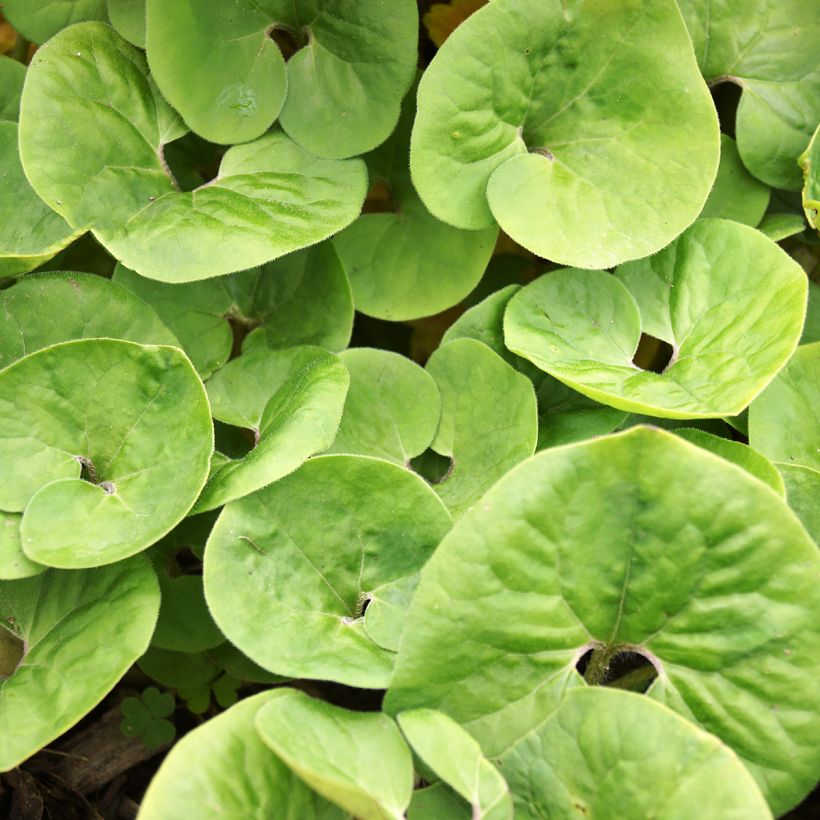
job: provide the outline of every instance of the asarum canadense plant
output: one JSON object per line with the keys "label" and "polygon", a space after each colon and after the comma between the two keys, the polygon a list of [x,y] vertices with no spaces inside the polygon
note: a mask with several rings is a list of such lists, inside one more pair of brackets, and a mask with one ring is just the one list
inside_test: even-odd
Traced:
{"label": "asarum canadense plant", "polygon": [[117,799],[143,820],[234,818],[425,820],[756,818],[816,816],[820,755],[820,216],[820,11],[815,0],[451,0],[4,0],[0,60],[0,772],[0,815],[17,816],[33,793],[46,817],[114,816]]}

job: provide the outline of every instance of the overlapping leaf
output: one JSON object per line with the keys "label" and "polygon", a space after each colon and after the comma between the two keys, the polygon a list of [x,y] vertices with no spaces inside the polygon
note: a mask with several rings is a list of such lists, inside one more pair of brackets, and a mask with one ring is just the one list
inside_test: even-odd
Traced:
{"label": "overlapping leaf", "polygon": [[18,32],[31,41],[42,44],[67,26],[84,21],[107,21],[106,0],[4,0],[3,13]]}

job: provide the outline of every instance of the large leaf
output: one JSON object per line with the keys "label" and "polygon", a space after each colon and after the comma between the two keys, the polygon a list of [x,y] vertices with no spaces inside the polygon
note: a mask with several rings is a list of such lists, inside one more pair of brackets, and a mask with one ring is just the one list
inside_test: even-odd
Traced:
{"label": "large leaf", "polygon": [[396,656],[375,642],[366,631],[368,603],[373,593],[417,573],[451,525],[450,517],[433,492],[413,473],[389,462],[360,456],[333,455],[311,459],[298,471],[259,492],[226,506],[208,541],[205,558],[205,592],[213,616],[228,638],[259,665],[283,675],[334,680],[355,686],[377,688],[387,686]]}
{"label": "large leaf", "polygon": [[[548,274],[521,290],[510,302],[505,317],[506,345],[570,387],[594,399],[620,409],[668,418],[702,418],[738,415],[766,385],[791,356],[800,336],[806,301],[806,277],[800,267],[773,242],[751,228],[727,220],[702,219],[667,248],[652,257],[621,266],[614,277],[602,271],[563,270]],[[642,331],[672,346],[672,358],[661,374],[642,369],[633,362]]]}
{"label": "large leaf", "polygon": [[349,272],[357,309],[365,314],[389,320],[407,320],[438,313],[462,300],[478,283],[493,251],[498,231],[494,226],[478,231],[467,231],[452,227],[431,215],[419,198],[411,179],[407,159],[415,110],[412,93],[406,98],[398,126],[390,139],[366,158],[372,183],[385,185],[387,212],[363,214],[333,240]]}
{"label": "large leaf", "polygon": [[264,704],[257,717],[256,725],[264,742],[303,780],[321,794],[362,820],[402,820],[411,798],[413,783],[412,757],[394,721],[382,713],[352,712],[312,698],[294,689]]}
{"label": "large leaf", "polygon": [[0,582],[0,644],[13,633],[13,641],[22,642],[20,664],[0,670],[0,724],[3,728],[3,740],[0,746],[0,771],[10,770],[71,727],[101,701],[148,646],[159,608],[159,589],[148,562],[140,556],[108,567],[78,571],[50,570],[32,579]]}
{"label": "large leaf", "polygon": [[195,507],[195,512],[204,512],[256,491],[292,472],[314,453],[324,452],[332,443],[337,433],[349,383],[348,372],[338,357],[315,347],[305,346],[275,351],[260,349],[247,352],[221,369],[206,384],[214,418],[226,424],[249,431],[255,445],[245,456],[214,462],[208,481]]}
{"label": "large leaf", "polygon": [[342,820],[344,813],[314,793],[264,744],[255,731],[254,720],[262,707],[284,694],[284,690],[273,690],[249,697],[195,729],[179,741],[165,759],[150,784],[140,807],[139,820],[178,820],[184,817],[199,818],[217,817],[221,820],[247,820],[253,818],[286,818],[296,820]]}
{"label": "large leaf", "polygon": [[742,160],[751,173],[772,187],[799,190],[800,172],[796,162],[820,119],[820,65],[816,58],[820,43],[820,21],[814,0],[746,0],[742,3],[722,2],[716,3],[711,0],[679,0],[679,5],[688,26],[702,73],[711,86],[724,81],[734,83],[742,89],[735,125],[737,144]]}
{"label": "large leaf", "polygon": [[357,216],[366,191],[366,172],[361,160],[339,161],[317,159],[277,130],[254,142],[232,148],[224,155],[217,178],[190,192],[179,191],[162,157],[162,146],[185,133],[181,122],[149,81],[144,55],[103,23],[83,23],[62,31],[34,55],[24,89],[20,127],[20,152],[26,174],[37,193],[75,229],[90,230],[117,259],[140,274],[163,281],[183,282],[252,267],[322,240],[349,224]]}
{"label": "large leaf", "polygon": [[118,284],[92,274],[69,272],[58,272],[33,275],[20,280],[12,287],[0,292],[0,368],[7,366],[21,357],[60,342],[86,338],[117,338],[147,344],[179,346],[179,342],[151,307]]}
{"label": "large leaf", "polygon": [[365,348],[354,348],[343,352],[340,357],[350,373],[350,385],[339,429],[331,451],[376,456],[404,465],[428,448],[437,432],[441,411],[441,400],[437,386],[430,374],[409,359],[388,351]]}
{"label": "large leaf", "polygon": [[3,0],[3,14],[24,37],[36,43],[44,43],[62,29],[75,23],[86,21],[103,21],[107,20],[106,7],[106,0]]}
{"label": "large leaf", "polygon": [[717,739],[661,705],[633,693],[613,690],[589,689],[572,691],[550,717],[532,730],[502,757],[503,768],[516,797],[516,820],[581,817],[602,818],[697,818],[704,820],[765,820],[772,817],[759,788],[735,754]]}
{"label": "large leaf", "polygon": [[752,446],[773,461],[806,466],[820,471],[820,434],[818,434],[817,413],[820,406],[820,341],[798,347],[786,366],[752,404],[749,410],[749,439]]}
{"label": "large leaf", "polygon": [[[339,158],[358,155],[382,143],[397,124],[400,101],[411,84],[416,61],[418,14],[414,0],[317,0],[241,0],[228,4],[199,0],[169,4],[163,0],[148,0],[148,54],[152,71],[163,94],[179,110],[191,128],[205,138],[220,143],[243,142],[261,136],[278,117],[286,132],[297,142],[319,156]],[[287,64],[272,34],[282,33],[296,41],[297,50]]]}
{"label": "large leaf", "polygon": [[397,718],[399,726],[413,749],[430,768],[459,794],[470,803],[474,820],[509,820],[512,816],[512,802],[507,784],[497,768],[484,757],[478,743],[460,726],[444,713],[427,709],[418,709],[401,713]]}
{"label": "large leaf", "polygon": [[544,451],[505,476],[447,535],[425,568],[412,602],[386,707],[392,712],[422,706],[441,709],[466,726],[489,756],[501,755],[551,713],[565,690],[584,685],[575,665],[591,650],[600,677],[618,657],[642,656],[658,674],[647,693],[724,740],[749,767],[778,815],[800,801],[814,786],[820,766],[820,751],[814,741],[820,728],[816,705],[820,696],[820,590],[816,582],[820,559],[816,547],[780,496],[744,471],[664,431],[640,426],[620,435]]}
{"label": "large leaf", "polygon": [[[434,352],[427,364],[428,371],[434,378],[441,394],[442,412],[438,431],[432,445],[434,451],[451,459],[451,467],[444,478],[433,486],[436,491],[456,518],[480,498],[492,484],[513,466],[534,452],[537,436],[537,411],[534,391],[531,383],[484,344],[473,339],[463,338],[447,343]],[[503,406],[503,417],[499,418],[499,406]]]}
{"label": "large leaf", "polygon": [[256,345],[274,348],[283,348],[305,344],[316,345],[332,351],[343,350],[349,342],[353,320],[353,307],[349,282],[337,254],[330,243],[323,243],[251,270],[190,283],[172,284],[146,279],[118,264],[113,279],[128,288],[154,307],[165,322],[176,334],[202,377],[206,378],[225,364],[230,356],[236,334],[232,327],[247,335],[241,343],[244,350]]}
{"label": "large leaf", "polygon": [[719,160],[718,120],[710,96],[698,71],[687,32],[673,0],[603,3],[584,0],[495,0],[468,18],[445,42],[421,80],[411,148],[411,170],[421,198],[435,216],[460,228],[482,229],[497,221],[514,240],[538,255],[566,265],[602,268],[651,254],[663,248],[694,220],[707,198]]}
{"label": "large leaf", "polygon": [[204,484],[213,446],[213,433],[206,394],[190,362],[177,348],[141,345],[121,340],[91,339],[58,344],[28,355],[0,372],[0,423],[5,435],[0,441],[0,462],[15,467],[0,474],[0,510],[23,513],[21,525],[22,545],[27,556],[38,562],[65,568],[87,567],[114,562],[148,547],[174,527],[190,510]]}

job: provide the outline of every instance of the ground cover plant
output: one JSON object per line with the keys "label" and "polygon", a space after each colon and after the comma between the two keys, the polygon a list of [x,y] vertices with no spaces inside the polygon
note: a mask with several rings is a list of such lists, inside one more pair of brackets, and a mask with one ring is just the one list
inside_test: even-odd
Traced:
{"label": "ground cover plant", "polygon": [[3,0],[0,38],[0,816],[14,818],[474,820],[818,817],[820,766],[820,13],[815,0],[762,0],[717,4],[699,0],[235,0]]}

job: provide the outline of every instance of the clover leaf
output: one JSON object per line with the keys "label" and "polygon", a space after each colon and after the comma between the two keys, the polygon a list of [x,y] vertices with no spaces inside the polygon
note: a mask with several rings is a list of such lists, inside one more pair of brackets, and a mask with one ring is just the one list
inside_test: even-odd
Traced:
{"label": "clover leaf", "polygon": [[457,227],[478,230],[498,223],[512,239],[538,255],[566,265],[603,268],[659,251],[692,222],[705,203],[719,163],[718,121],[707,89],[699,75],[689,39],[674,1],[609,5],[551,0],[495,0],[471,15],[445,42],[421,79],[411,146],[411,172],[421,198],[433,215]]}
{"label": "clover leaf", "polygon": [[246,699],[189,733],[176,744],[163,762],[148,789],[140,807],[140,817],[144,820],[168,820],[185,816],[206,818],[217,811],[224,817],[291,817],[303,820],[342,820],[345,814],[312,791],[263,743],[254,730],[254,719],[263,706],[281,697],[283,690],[272,690]]}
{"label": "clover leaf", "polygon": [[516,819],[569,816],[745,818],[763,820],[772,816],[756,783],[734,753],[717,739],[661,705],[636,694],[614,690],[589,689],[570,691],[556,711],[508,750],[500,761],[516,797]]}
{"label": "clover leaf", "polygon": [[397,726],[391,718],[381,713],[352,712],[312,698],[296,690],[284,690],[280,696],[269,700],[259,711],[255,721],[262,740],[306,783],[319,793],[362,820],[400,820],[410,801],[413,784],[412,756]]}
{"label": "clover leaf", "polygon": [[176,728],[173,723],[165,718],[173,714],[175,707],[174,697],[169,692],[162,693],[155,687],[147,687],[139,697],[126,697],[120,706],[123,717],[120,727],[123,734],[127,737],[138,737],[147,748],[152,749],[172,743],[176,734]]}
{"label": "clover leaf", "polygon": [[[204,577],[206,598],[214,618],[229,640],[259,665],[277,674],[333,680],[356,686],[374,688],[387,686],[396,656],[367,634],[368,600],[387,585],[416,575],[451,525],[451,519],[433,491],[415,474],[389,462],[361,456],[331,455],[311,459],[293,474],[226,506],[212,532],[206,547]],[[305,509],[312,509],[317,519],[303,515]]]}
{"label": "clover leaf", "polygon": [[[799,339],[806,302],[806,278],[800,267],[769,239],[746,226],[724,220],[702,219],[668,247],[653,257],[621,266],[614,277],[605,272],[565,270],[549,273],[514,295],[505,313],[505,341],[509,348],[574,389],[615,408],[668,418],[702,418],[738,415],[767,384],[788,359]],[[673,356],[661,374],[642,369],[633,362],[642,331],[671,345]]]}
{"label": "clover leaf", "polygon": [[21,513],[22,550],[34,561],[64,568],[88,567],[114,562],[147,548],[175,526],[190,510],[204,484],[213,447],[213,434],[206,394],[188,359],[177,348],[143,345],[112,339],[86,339],[50,346],[22,358],[0,372],[0,423],[5,435],[0,441],[0,462],[15,466],[0,477],[0,510]]}
{"label": "clover leaf", "polygon": [[820,727],[813,705],[820,694],[820,660],[814,648],[820,622],[819,559],[816,547],[781,497],[743,470],[662,430],[638,427],[625,433],[543,451],[508,474],[452,528],[424,569],[411,605],[385,708],[394,713],[417,707],[440,708],[468,729],[491,757],[503,755],[552,713],[566,691],[583,685],[579,665],[590,682],[608,682],[629,659],[640,661],[649,699],[660,701],[718,737],[736,752],[757,780],[775,813],[785,812],[814,787],[820,757],[812,739]]}
{"label": "clover leaf", "polygon": [[[202,0],[170,5],[162,0],[148,0],[148,54],[151,70],[164,96],[178,109],[191,128],[205,138],[218,143],[244,142],[261,136],[277,118],[292,139],[319,157],[346,158],[371,150],[387,138],[398,120],[400,102],[411,82],[416,61],[417,8],[413,0],[393,0],[388,6],[379,0],[301,0],[297,5],[289,0],[241,0],[228,5]],[[293,42],[295,52],[286,63],[275,36],[280,34]]]}
{"label": "clover leaf", "polygon": [[0,582],[0,639],[10,632],[19,644],[19,661],[10,668],[0,669],[0,722],[3,726],[3,742],[0,746],[0,770],[7,772],[64,732],[97,705],[147,647],[155,625],[159,604],[159,589],[148,562],[140,555],[112,566],[78,571],[50,570],[34,578]]}
{"label": "clover leaf", "polygon": [[[317,242],[344,227],[356,217],[365,194],[365,168],[359,160],[341,161],[317,159],[280,131],[272,131],[256,141],[231,148],[223,158],[216,178],[191,192],[179,191],[162,157],[162,146],[186,133],[183,124],[150,82],[143,54],[102,23],[82,23],[63,30],[34,54],[24,89],[20,127],[20,153],[26,175],[39,196],[76,230],[89,230],[119,261],[141,274],[161,281],[184,282],[256,266]],[[42,127],[47,121],[61,121],[60,129]],[[88,127],[88,111],[94,111],[95,127]]]}
{"label": "clover leaf", "polygon": [[196,513],[214,509],[232,500],[240,498],[268,485],[293,471],[312,455],[323,451],[330,446],[337,432],[349,383],[348,373],[338,357],[315,347],[305,346],[276,351],[261,349],[251,350],[224,367],[208,381],[207,388],[214,419],[251,432],[254,447],[242,457],[214,460],[208,481],[194,508]]}

